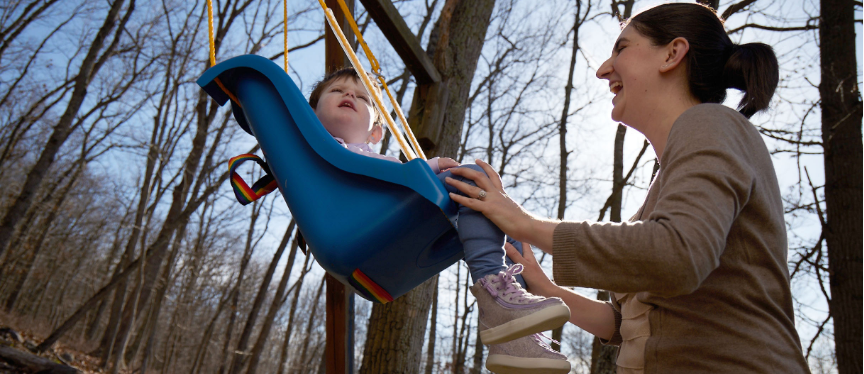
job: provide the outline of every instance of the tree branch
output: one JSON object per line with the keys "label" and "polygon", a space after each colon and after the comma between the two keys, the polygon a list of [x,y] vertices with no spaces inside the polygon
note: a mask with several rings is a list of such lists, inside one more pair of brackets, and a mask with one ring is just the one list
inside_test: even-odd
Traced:
{"label": "tree branch", "polygon": [[742,10],[746,7],[755,2],[757,0],[743,0],[739,2],[731,5],[723,12],[721,18],[726,21],[730,16]]}
{"label": "tree branch", "polygon": [[748,28],[753,28],[771,31],[781,32],[794,31],[801,31],[814,30],[820,28],[816,25],[809,25],[794,27],[779,27],[767,26],[756,24],[749,23],[736,28],[731,30],[726,33],[732,35],[733,34],[744,30]]}

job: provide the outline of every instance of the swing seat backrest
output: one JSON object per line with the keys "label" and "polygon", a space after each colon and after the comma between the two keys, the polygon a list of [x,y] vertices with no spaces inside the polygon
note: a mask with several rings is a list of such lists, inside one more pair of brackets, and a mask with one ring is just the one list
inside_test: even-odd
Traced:
{"label": "swing seat backrest", "polygon": [[273,176],[315,259],[330,274],[372,301],[387,302],[404,294],[463,257],[462,246],[453,224],[457,210],[443,186],[426,163],[418,159],[402,164],[355,154],[337,143],[321,124],[305,98],[287,74],[271,60],[255,55],[245,55],[230,59],[207,70],[197,82],[220,106],[232,100],[233,114],[238,123],[258,140]]}

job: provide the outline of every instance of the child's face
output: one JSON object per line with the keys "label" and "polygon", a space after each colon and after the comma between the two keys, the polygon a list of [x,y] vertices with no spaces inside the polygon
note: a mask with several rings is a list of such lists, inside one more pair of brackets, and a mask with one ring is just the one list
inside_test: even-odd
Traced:
{"label": "child's face", "polygon": [[341,138],[347,143],[377,143],[382,137],[382,128],[373,124],[375,111],[371,99],[360,82],[349,77],[345,77],[331,82],[323,91],[314,111],[326,130],[335,137]]}

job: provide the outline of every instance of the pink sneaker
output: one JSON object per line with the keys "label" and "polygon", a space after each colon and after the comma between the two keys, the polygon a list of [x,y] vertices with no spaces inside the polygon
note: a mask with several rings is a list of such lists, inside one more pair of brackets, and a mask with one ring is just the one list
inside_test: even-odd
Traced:
{"label": "pink sneaker", "polygon": [[481,279],[469,289],[477,300],[481,325],[480,338],[483,343],[488,345],[502,343],[532,334],[553,329],[561,326],[570,319],[570,310],[559,297],[548,298],[534,295],[522,288],[513,276],[520,273],[523,269],[522,264],[514,264],[508,269],[497,274],[491,274]]}
{"label": "pink sneaker", "polygon": [[489,346],[489,355],[486,362],[486,369],[498,374],[528,374],[535,373],[564,374],[569,373],[571,366],[566,356],[554,350],[540,338],[546,335],[534,334],[503,343]]}

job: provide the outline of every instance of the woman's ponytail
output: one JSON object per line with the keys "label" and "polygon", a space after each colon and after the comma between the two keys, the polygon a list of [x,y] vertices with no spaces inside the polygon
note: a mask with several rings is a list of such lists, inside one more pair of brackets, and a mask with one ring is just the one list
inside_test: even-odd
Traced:
{"label": "woman's ponytail", "polygon": [[749,43],[741,45],[734,45],[732,52],[725,65],[723,72],[723,78],[727,88],[735,88],[745,93],[738,105],[738,111],[748,118],[757,112],[768,108],[771,99],[778,84],[779,78],[779,70],[777,58],[771,46],[761,43]]}
{"label": "woman's ponytail", "polygon": [[734,88],[744,92],[744,96],[737,109],[748,118],[757,112],[767,108],[778,83],[779,72],[777,59],[771,47],[761,43],[750,43],[742,45],[735,45],[726,33],[723,23],[714,10],[702,4],[690,3],[673,3],[660,5],[646,10],[627,21],[642,35],[650,39],[655,46],[666,45],[678,37],[686,38],[690,46],[687,57],[688,83],[691,94],[702,103],[722,103],[727,95],[727,88]]}

